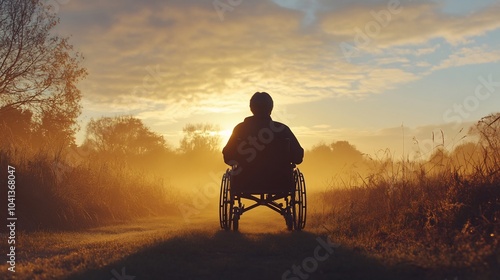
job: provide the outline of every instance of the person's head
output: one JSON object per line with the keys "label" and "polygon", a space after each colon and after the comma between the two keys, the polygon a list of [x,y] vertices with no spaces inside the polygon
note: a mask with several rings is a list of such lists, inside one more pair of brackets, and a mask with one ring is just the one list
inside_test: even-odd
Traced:
{"label": "person's head", "polygon": [[270,116],[273,108],[273,101],[271,97],[268,93],[264,92],[257,92],[251,97],[250,102],[250,109],[252,113],[256,116]]}

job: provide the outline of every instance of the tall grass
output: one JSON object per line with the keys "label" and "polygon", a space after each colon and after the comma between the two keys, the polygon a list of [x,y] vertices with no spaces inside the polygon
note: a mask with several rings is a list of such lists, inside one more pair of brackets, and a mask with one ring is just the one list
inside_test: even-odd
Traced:
{"label": "tall grass", "polygon": [[87,158],[76,165],[65,158],[55,158],[48,153],[41,151],[31,152],[26,149],[19,151],[4,149],[0,151],[0,165],[2,176],[2,188],[6,187],[6,172],[8,164],[16,168],[16,213],[22,230],[48,229],[72,229],[88,227],[150,215],[155,215],[171,211],[175,208],[169,202],[174,200],[162,180],[119,162],[108,162]]}
{"label": "tall grass", "polygon": [[398,161],[388,157],[377,161],[371,175],[349,186],[334,186],[324,193],[322,203],[328,205],[328,211],[315,217],[316,225],[327,228],[338,239],[351,246],[375,255],[389,263],[410,262],[420,267],[457,269],[467,267],[477,269],[490,269],[498,267],[500,259],[500,166],[497,158],[498,150],[493,151],[490,147],[477,144],[474,154],[460,154],[460,160],[454,159],[443,151],[436,151],[433,157],[426,162]]}

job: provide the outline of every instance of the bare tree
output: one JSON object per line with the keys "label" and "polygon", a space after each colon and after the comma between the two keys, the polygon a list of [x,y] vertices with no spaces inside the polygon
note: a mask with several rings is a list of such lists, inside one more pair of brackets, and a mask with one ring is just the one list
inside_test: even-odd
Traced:
{"label": "bare tree", "polygon": [[498,150],[500,149],[500,112],[495,114],[491,114],[483,118],[477,122],[476,127],[476,131],[480,136],[481,141],[486,145],[493,149]]}
{"label": "bare tree", "polygon": [[25,108],[34,112],[34,117],[40,120],[45,113],[50,112],[48,115],[71,120],[70,124],[74,125],[81,109],[80,105],[81,93],[76,86],[77,82],[86,76],[86,70],[79,65],[83,57],[78,53],[73,51],[73,46],[69,44],[68,39],[52,34],[54,27],[59,23],[59,19],[44,5],[42,0],[0,0],[0,116],[18,108]]}
{"label": "bare tree", "polygon": [[479,135],[480,143],[484,149],[483,153],[489,165],[494,167],[490,168],[494,172],[500,172],[500,113],[495,113],[484,117],[480,120],[479,120],[474,128],[472,128],[470,132],[473,134]]}

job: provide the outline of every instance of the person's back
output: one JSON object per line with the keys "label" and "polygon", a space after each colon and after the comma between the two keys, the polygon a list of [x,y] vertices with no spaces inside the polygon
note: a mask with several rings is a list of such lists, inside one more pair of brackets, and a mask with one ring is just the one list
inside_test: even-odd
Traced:
{"label": "person's back", "polygon": [[234,174],[234,180],[240,183],[236,185],[249,185],[253,187],[260,187],[268,190],[282,183],[290,181],[292,164],[298,164],[302,162],[304,153],[303,149],[289,127],[284,124],[273,121],[270,116],[273,106],[272,98],[266,93],[259,92],[254,94],[250,102],[250,106],[253,116],[247,118],[235,127],[231,136],[227,144],[223,150],[224,162],[236,168]]}

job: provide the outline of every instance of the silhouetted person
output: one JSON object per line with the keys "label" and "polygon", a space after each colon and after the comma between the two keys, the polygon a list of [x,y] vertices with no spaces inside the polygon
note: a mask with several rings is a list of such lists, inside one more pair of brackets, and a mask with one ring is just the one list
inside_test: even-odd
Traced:
{"label": "silhouetted person", "polygon": [[279,177],[290,177],[293,165],[303,162],[304,151],[297,139],[288,126],[279,122],[274,122],[270,116],[273,108],[273,101],[270,95],[265,92],[257,92],[252,97],[250,101],[250,109],[253,115],[244,119],[244,121],[235,127],[231,136],[223,150],[223,155],[225,163],[232,166],[237,166],[236,172],[233,172],[234,176],[237,181],[252,185],[258,185],[266,189],[273,187],[272,185],[278,184]]}

